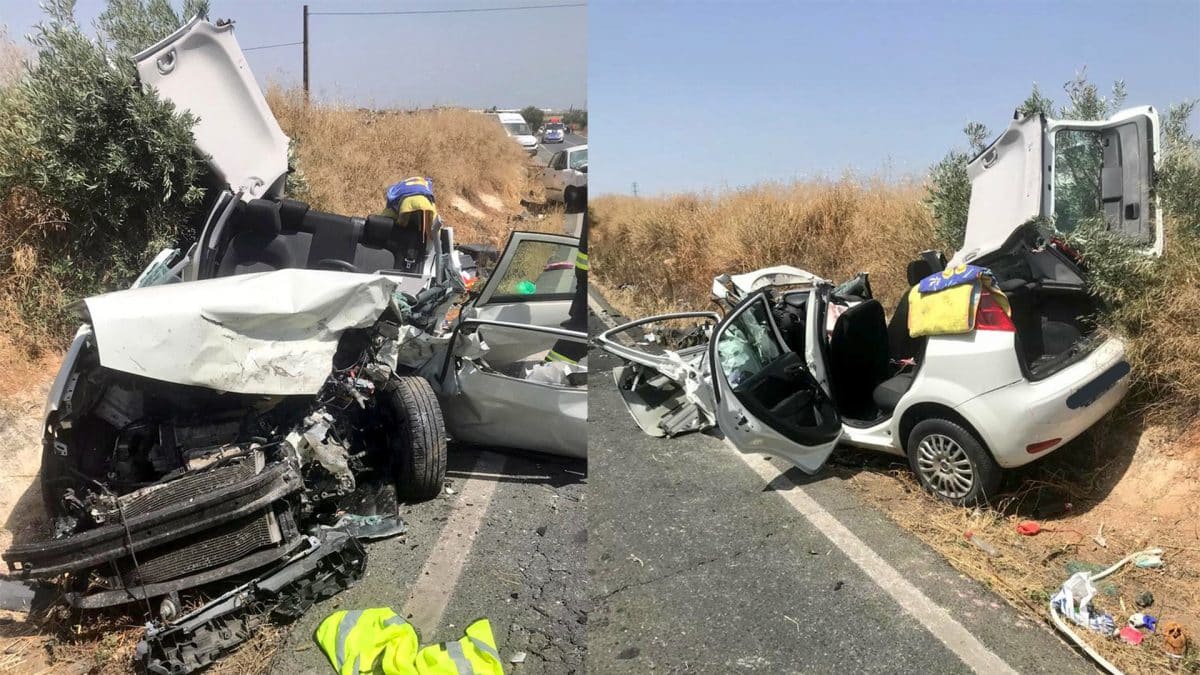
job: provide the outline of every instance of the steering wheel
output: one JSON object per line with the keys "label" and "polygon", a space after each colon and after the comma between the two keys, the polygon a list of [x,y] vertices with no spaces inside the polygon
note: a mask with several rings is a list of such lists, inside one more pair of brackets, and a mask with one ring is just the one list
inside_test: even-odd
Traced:
{"label": "steering wheel", "polygon": [[333,259],[327,258],[319,260],[316,264],[316,269],[330,269],[336,271],[343,271],[357,273],[361,271],[352,263],[339,259]]}

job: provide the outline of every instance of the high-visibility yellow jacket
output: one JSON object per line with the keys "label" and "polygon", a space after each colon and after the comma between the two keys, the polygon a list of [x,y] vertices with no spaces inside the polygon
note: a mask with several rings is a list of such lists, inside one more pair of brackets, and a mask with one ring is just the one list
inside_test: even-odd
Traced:
{"label": "high-visibility yellow jacket", "polygon": [[416,659],[416,672],[420,675],[503,675],[504,671],[488,619],[479,619],[466,628],[464,637],[457,641],[428,646],[420,650]]}
{"label": "high-visibility yellow jacket", "polygon": [[418,651],[419,639],[414,627],[390,608],[375,608],[363,610],[339,611],[332,614],[319,625],[314,638],[339,675],[503,675],[504,671],[488,619],[480,619],[468,626],[461,640],[428,646]]}
{"label": "high-visibility yellow jacket", "polygon": [[315,633],[315,640],[329,659],[338,675],[419,675],[413,661],[418,653],[419,639],[414,627],[390,608],[367,609],[335,612],[321,622]]}

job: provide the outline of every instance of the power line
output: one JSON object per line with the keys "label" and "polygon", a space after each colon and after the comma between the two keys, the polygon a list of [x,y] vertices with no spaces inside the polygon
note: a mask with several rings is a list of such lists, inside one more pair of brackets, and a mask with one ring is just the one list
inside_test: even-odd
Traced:
{"label": "power line", "polygon": [[303,44],[303,41],[295,41],[297,42],[281,43],[279,44],[265,45],[241,49],[243,52],[281,47],[294,46]]}
{"label": "power line", "polygon": [[424,10],[403,10],[363,11],[341,11],[309,12],[310,15],[337,16],[360,16],[449,14],[495,12],[580,7],[587,7],[587,2],[578,2],[576,3],[569,3],[545,5],[533,5],[475,8],[467,8]]}

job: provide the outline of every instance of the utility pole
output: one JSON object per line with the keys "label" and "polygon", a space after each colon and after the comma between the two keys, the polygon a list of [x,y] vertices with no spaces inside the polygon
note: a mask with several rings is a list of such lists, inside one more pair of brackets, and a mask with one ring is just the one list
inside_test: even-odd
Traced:
{"label": "utility pole", "polygon": [[306,102],[308,101],[309,95],[309,7],[306,3],[303,7],[303,86]]}
{"label": "utility pole", "polygon": [[635,180],[632,184],[632,192],[634,197],[638,197],[638,184]]}

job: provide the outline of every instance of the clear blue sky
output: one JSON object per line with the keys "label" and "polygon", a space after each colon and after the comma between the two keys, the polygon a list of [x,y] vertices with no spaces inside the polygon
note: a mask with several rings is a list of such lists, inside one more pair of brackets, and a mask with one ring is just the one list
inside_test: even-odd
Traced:
{"label": "clear blue sky", "polygon": [[[1061,86],[1082,68],[1105,89],[1118,77],[1128,83],[1127,105],[1150,104],[1161,110],[1184,99],[1200,97],[1200,0],[1154,0],[1134,2],[684,2],[593,0],[589,6],[589,135],[592,193],[629,192],[635,180],[641,194],[742,186],[762,181],[839,175],[845,170],[894,176],[921,173],[955,144],[965,144],[961,130],[967,121],[981,121],[997,134],[1036,81],[1057,104],[1065,99]],[[1193,130],[1200,132],[1199,114],[1193,118]]]}
{"label": "clear blue sky", "polygon": [[[413,16],[310,16],[310,77],[314,93],[320,100],[337,99],[364,106],[393,107],[444,105],[519,107],[585,107],[587,61],[586,6],[559,9]],[[230,18],[236,20],[236,34],[242,47],[300,41],[302,32],[302,0],[211,0],[211,19]],[[311,12],[338,10],[411,10],[558,4],[572,4],[579,0],[343,0],[307,0]],[[247,59],[261,84],[269,79],[298,86],[301,81],[301,47],[292,46],[247,52]],[[24,35],[43,17],[36,0],[0,0],[0,20],[14,37]],[[76,15],[82,25],[89,26],[105,5],[104,0],[79,0]]]}

